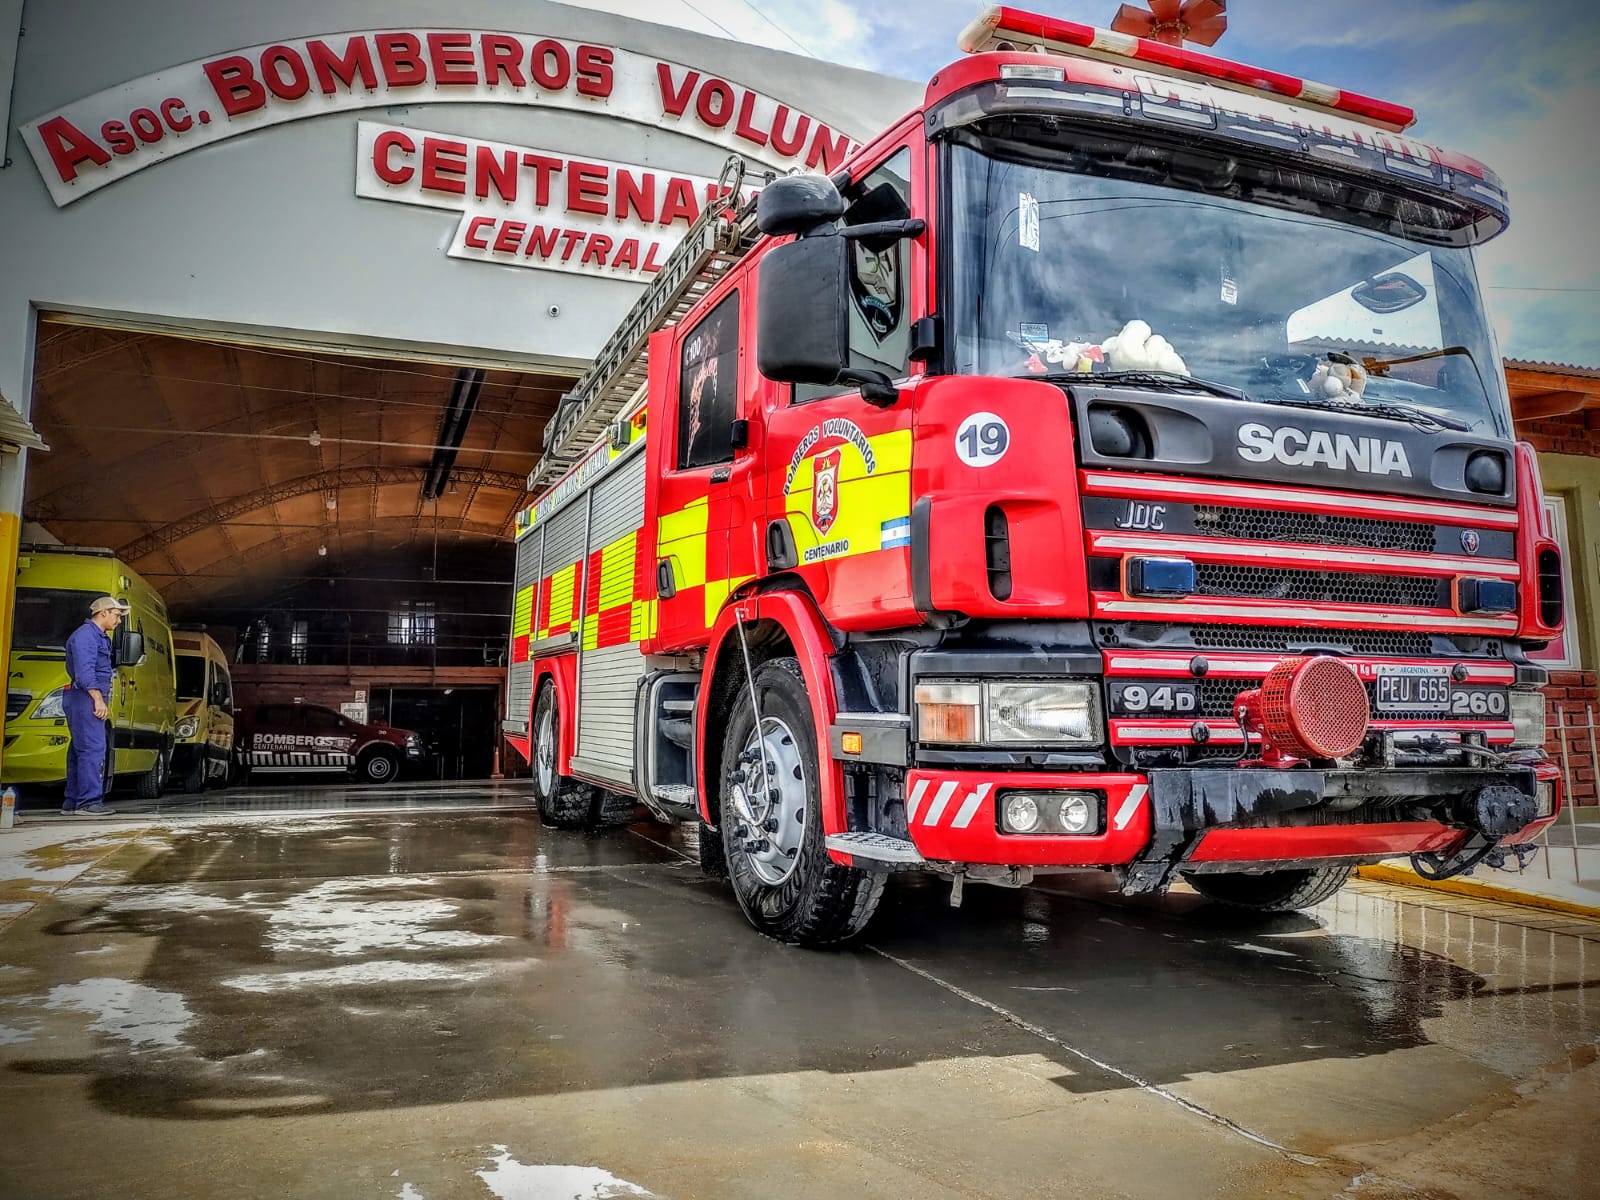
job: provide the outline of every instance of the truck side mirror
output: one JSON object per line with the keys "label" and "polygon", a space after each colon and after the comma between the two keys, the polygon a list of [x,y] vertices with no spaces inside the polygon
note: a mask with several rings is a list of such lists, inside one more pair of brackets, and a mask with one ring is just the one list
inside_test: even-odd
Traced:
{"label": "truck side mirror", "polygon": [[137,631],[122,629],[118,631],[118,639],[114,647],[114,665],[120,667],[134,667],[140,665],[145,657],[145,648],[144,635]]}

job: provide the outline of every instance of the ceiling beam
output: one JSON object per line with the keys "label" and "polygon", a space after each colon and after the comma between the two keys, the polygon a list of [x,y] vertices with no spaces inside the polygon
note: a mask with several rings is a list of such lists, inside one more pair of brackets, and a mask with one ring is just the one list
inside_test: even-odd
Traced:
{"label": "ceiling beam", "polygon": [[[412,484],[423,478],[429,469],[426,465],[350,467],[320,472],[273,484],[210,506],[164,526],[117,549],[122,559],[133,563],[207,528],[260,509],[309,494],[392,484]],[[510,473],[470,467],[456,469],[452,474],[462,482],[520,496],[525,495],[525,477]]]}

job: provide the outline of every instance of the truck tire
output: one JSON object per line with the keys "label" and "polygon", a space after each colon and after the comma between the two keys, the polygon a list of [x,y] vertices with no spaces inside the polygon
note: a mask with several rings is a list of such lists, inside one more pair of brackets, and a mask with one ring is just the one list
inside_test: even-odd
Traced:
{"label": "truck tire", "polygon": [[594,828],[620,828],[632,824],[638,815],[639,803],[633,795],[604,789],[597,789],[598,795],[593,822]]}
{"label": "truck tire", "polygon": [[399,756],[389,749],[374,749],[363,754],[357,764],[357,777],[363,782],[371,784],[382,784],[392,782],[399,776]]}
{"label": "truck tire", "polygon": [[[720,826],[729,877],[742,910],[755,929],[779,942],[810,947],[840,945],[861,933],[878,905],[887,875],[834,864],[826,850],[820,809],[819,762],[812,709],[797,659],[770,659],[755,672],[755,688],[761,709],[762,731],[758,741],[755,716],[747,689],[736,703],[726,731],[720,770]],[[766,797],[749,804],[745,797],[770,780]]]}
{"label": "truck tire", "polygon": [[150,800],[159,799],[166,789],[169,781],[171,748],[165,745],[157,752],[156,761],[150,769],[135,778],[136,795],[141,799]]}
{"label": "truck tire", "polygon": [[1349,866],[1327,866],[1300,870],[1284,870],[1252,875],[1243,873],[1197,873],[1184,875],[1186,882],[1205,898],[1227,906],[1265,913],[1287,912],[1312,906],[1334,895],[1346,882],[1354,869]]}
{"label": "truck tire", "polygon": [[532,775],[538,812],[542,823],[551,828],[570,830],[584,829],[591,825],[600,801],[598,789],[561,775],[558,771],[560,714],[554,686],[548,682],[541,688],[535,707],[533,724]]}

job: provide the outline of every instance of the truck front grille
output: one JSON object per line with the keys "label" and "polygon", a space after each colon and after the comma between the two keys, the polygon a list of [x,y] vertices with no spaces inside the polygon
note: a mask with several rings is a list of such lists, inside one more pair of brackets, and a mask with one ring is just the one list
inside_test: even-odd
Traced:
{"label": "truck front grille", "polygon": [[7,691],[5,714],[7,720],[13,720],[19,718],[32,700],[32,693],[25,691]]}
{"label": "truck front grille", "polygon": [[1374,606],[1430,608],[1449,605],[1449,598],[1439,580],[1422,576],[1325,571],[1284,570],[1202,562],[1196,566],[1198,596],[1263,598],[1290,601],[1327,602]]}
{"label": "truck front grille", "polygon": [[1228,539],[1362,548],[1427,553],[1435,550],[1435,533],[1433,524],[1242,508],[1201,504],[1194,507],[1194,526],[1201,535]]}

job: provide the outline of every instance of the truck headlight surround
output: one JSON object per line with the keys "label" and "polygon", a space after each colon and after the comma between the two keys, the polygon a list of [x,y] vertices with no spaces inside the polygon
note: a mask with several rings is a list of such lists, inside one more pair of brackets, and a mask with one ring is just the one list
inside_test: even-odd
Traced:
{"label": "truck headlight surround", "polygon": [[1048,789],[1008,789],[998,792],[997,805],[1001,832],[1007,834],[1032,835],[1098,836],[1104,832],[1104,794],[1093,791]]}
{"label": "truck headlight surround", "polygon": [[1098,682],[1078,680],[1006,679],[980,681],[922,680],[914,687],[918,740],[929,744],[1095,746],[1103,742],[1104,728]]}
{"label": "truck headlight surround", "polygon": [[1540,818],[1548,817],[1554,815],[1556,804],[1556,781],[1549,779],[1543,779],[1536,782],[1536,816]]}
{"label": "truck headlight surround", "polygon": [[198,728],[198,718],[193,716],[181,718],[177,723],[175,733],[177,738],[181,740],[187,740],[194,737]]}
{"label": "truck headlight surround", "polygon": [[32,719],[39,720],[54,720],[65,719],[64,702],[64,696],[65,688],[57,688],[48,694],[39,702],[32,715]]}
{"label": "truck headlight surround", "polygon": [[1525,748],[1542,747],[1546,740],[1546,715],[1545,700],[1542,692],[1518,691],[1514,690],[1509,693],[1509,709],[1513,732],[1512,746]]}

